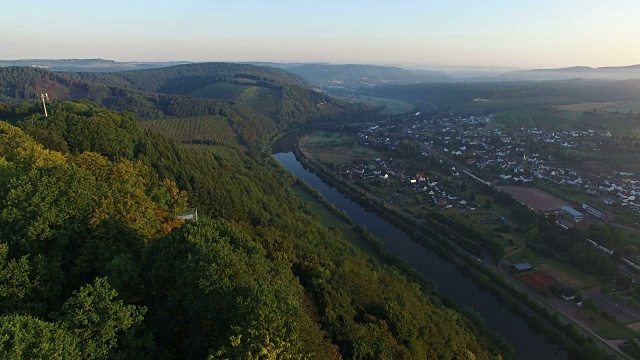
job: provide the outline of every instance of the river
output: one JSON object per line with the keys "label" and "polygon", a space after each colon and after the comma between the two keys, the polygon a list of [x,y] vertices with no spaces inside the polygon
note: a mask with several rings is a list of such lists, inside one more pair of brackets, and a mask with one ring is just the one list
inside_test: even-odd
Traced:
{"label": "river", "polygon": [[528,360],[555,359],[568,359],[568,354],[554,345],[546,343],[544,334],[530,328],[527,321],[518,315],[511,312],[504,303],[500,302],[497,298],[481,288],[469,278],[458,272],[454,265],[442,259],[421,245],[414,242],[403,232],[371,212],[366,210],[323,182],[319,177],[305,169],[292,152],[273,153],[274,158],[288,170],[319,191],[330,202],[350,216],[355,225],[366,225],[366,229],[381,240],[389,253],[403,258],[422,275],[437,285],[440,293],[460,306],[470,306],[483,317],[488,328],[502,335],[514,348],[518,359]]}

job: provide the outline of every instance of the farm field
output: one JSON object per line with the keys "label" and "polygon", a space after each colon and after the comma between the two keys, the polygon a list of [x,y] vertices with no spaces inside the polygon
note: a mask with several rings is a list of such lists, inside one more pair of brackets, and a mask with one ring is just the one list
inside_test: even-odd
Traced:
{"label": "farm field", "polygon": [[640,112],[640,101],[613,101],[611,102],[599,102],[579,103],[563,105],[556,106],[556,109],[566,111],[571,111],[583,113],[586,111],[595,110],[601,110],[609,112],[616,112],[626,113],[631,112],[635,113]]}
{"label": "farm field", "polygon": [[205,116],[203,117],[181,118],[169,118],[145,121],[140,122],[142,128],[155,130],[168,137],[180,141],[206,140],[226,144],[237,144],[236,134],[228,123],[226,119],[221,117]]}
{"label": "farm field", "polygon": [[583,115],[576,119],[576,122],[590,127],[608,130],[613,132],[626,133],[631,132],[639,128],[640,128],[640,123],[631,119],[625,118],[624,116],[611,114],[610,115],[592,114],[586,114],[588,115]]}
{"label": "farm field", "polygon": [[371,160],[381,155],[379,153],[369,149],[358,146],[340,146],[328,148],[323,148],[313,145],[304,147],[314,156],[324,162],[332,163],[338,165],[344,164],[354,160]]}
{"label": "farm field", "polygon": [[263,115],[268,116],[273,116],[278,111],[277,106],[280,94],[277,89],[271,89],[255,86],[251,86],[242,91],[234,100],[238,101],[244,105],[249,107]]}
{"label": "farm field", "polygon": [[382,155],[378,152],[355,144],[353,139],[343,134],[318,132],[308,137],[302,139],[301,144],[312,156],[324,162],[340,165],[347,163],[354,160],[371,160]]}
{"label": "farm field", "polygon": [[537,110],[522,110],[525,111],[541,111],[542,104],[569,102],[568,98],[553,96],[528,96],[526,97],[509,97],[484,99],[485,101],[466,100],[462,101],[454,101],[449,104],[453,113],[472,115],[482,114],[486,112],[494,113],[499,112],[512,111],[522,109],[539,109]]}
{"label": "farm field", "polygon": [[631,112],[636,113],[640,113],[640,101],[636,101],[632,102],[629,102],[611,107],[604,110],[608,111],[618,111],[622,113],[626,113]]}
{"label": "farm field", "polygon": [[567,117],[559,116],[553,113],[547,111],[515,110],[509,110],[500,112],[495,115],[496,122],[507,127],[525,127],[548,128],[555,128],[571,122],[571,118]]}
{"label": "farm field", "polygon": [[339,145],[343,145],[351,139],[349,137],[338,133],[316,132],[305,142],[310,145],[323,144]]}
{"label": "farm field", "polygon": [[379,114],[386,115],[390,115],[399,114],[407,112],[413,111],[416,107],[410,103],[398,100],[386,98],[360,95],[346,97],[340,96],[339,98],[346,101],[353,102],[364,102],[371,105],[376,107],[381,106],[387,107]]}
{"label": "farm field", "polygon": [[563,205],[567,205],[567,203],[541,190],[533,188],[511,187],[499,187],[499,189],[508,193],[516,199],[539,211],[546,212],[554,211],[558,209]]}
{"label": "farm field", "polygon": [[615,101],[611,102],[595,102],[579,103],[562,105],[556,106],[557,109],[562,110],[574,111],[583,112],[591,110],[601,110],[621,105],[627,102],[624,101]]}

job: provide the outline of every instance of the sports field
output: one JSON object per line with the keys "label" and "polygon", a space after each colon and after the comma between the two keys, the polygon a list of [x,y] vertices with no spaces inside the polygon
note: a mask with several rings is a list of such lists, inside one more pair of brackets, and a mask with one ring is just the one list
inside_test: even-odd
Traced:
{"label": "sports field", "polygon": [[539,271],[530,271],[524,273],[520,275],[520,279],[526,283],[532,288],[536,290],[541,292],[549,289],[553,285],[560,286],[559,282],[555,279],[546,275]]}
{"label": "sports field", "polygon": [[536,210],[543,212],[550,212],[558,210],[563,205],[567,205],[567,203],[541,190],[533,188],[513,187],[499,187],[499,189],[508,193],[517,200],[527,205]]}

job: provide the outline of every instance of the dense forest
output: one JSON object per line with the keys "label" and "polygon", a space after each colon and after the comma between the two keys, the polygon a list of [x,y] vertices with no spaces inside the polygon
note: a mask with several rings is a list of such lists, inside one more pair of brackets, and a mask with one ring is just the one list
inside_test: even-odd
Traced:
{"label": "dense forest", "polygon": [[[5,358],[324,358],[395,359],[402,358],[481,359],[498,358],[509,351],[492,344],[465,316],[443,306],[436,293],[409,280],[395,267],[375,261],[343,239],[339,231],[323,227],[307,205],[293,195],[294,178],[267,155],[244,146],[181,144],[139,126],[135,113],[111,111],[86,101],[53,103],[46,119],[36,105],[0,105],[0,158],[0,357]],[[198,222],[181,222],[175,216],[188,206],[197,207],[200,215]]]}
{"label": "dense forest", "polygon": [[81,73],[53,72],[37,68],[17,67],[0,68],[0,101],[7,103],[16,103],[26,100],[35,100],[40,93],[47,92],[52,100],[76,100],[85,99],[113,110],[130,111],[141,118],[154,119],[168,117],[181,118],[212,115],[233,118],[241,122],[263,123],[268,120],[273,121],[279,130],[293,125],[338,117],[365,117],[373,115],[373,109],[365,105],[345,103],[310,89],[294,75],[279,69],[251,65],[216,63],[205,63],[174,66],[166,68],[108,73]]}

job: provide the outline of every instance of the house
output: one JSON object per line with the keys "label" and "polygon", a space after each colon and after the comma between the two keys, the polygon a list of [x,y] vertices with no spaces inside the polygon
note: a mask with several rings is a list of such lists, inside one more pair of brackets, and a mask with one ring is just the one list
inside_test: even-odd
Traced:
{"label": "house", "polygon": [[563,299],[569,301],[567,300],[571,300],[575,299],[576,294],[577,294],[575,290],[569,287],[565,287],[561,289],[560,290],[560,294]]}

